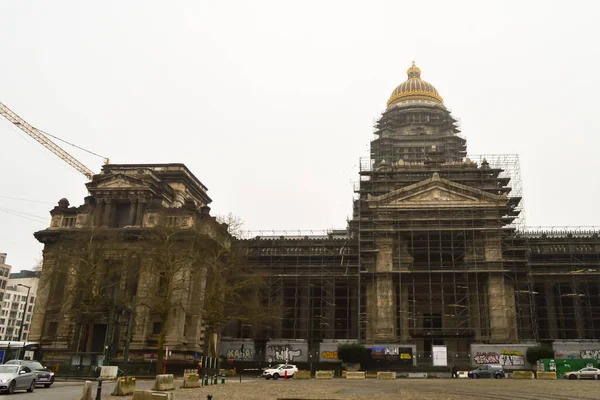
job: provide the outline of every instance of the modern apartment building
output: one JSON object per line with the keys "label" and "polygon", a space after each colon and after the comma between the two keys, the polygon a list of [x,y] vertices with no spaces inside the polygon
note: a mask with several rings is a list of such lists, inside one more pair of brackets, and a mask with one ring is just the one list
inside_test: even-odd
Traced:
{"label": "modern apartment building", "polygon": [[[25,270],[17,273],[10,274],[6,284],[2,301],[2,306],[0,310],[0,338],[5,341],[27,341],[28,339],[32,315],[36,296],[40,273],[39,271],[31,271]],[[23,325],[22,332],[20,326]]]}

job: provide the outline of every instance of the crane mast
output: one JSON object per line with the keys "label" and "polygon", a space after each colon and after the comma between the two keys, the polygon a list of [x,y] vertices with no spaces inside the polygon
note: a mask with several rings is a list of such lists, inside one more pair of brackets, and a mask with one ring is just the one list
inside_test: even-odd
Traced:
{"label": "crane mast", "polygon": [[[0,102],[0,115],[4,116],[9,121],[21,130],[41,144],[72,167],[84,175],[90,180],[93,178],[94,172],[92,171],[51,140],[42,132],[25,121],[9,108],[7,106]],[[105,160],[106,164],[108,161],[106,158]]]}

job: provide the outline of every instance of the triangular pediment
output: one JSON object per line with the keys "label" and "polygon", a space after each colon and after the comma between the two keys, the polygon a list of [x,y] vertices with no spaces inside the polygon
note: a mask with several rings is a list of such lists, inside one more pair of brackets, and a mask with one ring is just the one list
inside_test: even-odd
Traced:
{"label": "triangular pediment", "polygon": [[150,185],[146,182],[142,180],[127,176],[122,174],[107,176],[106,178],[99,180],[95,181],[93,187],[89,187],[89,189],[103,190],[107,189],[111,190],[116,189],[149,189]]}
{"label": "triangular pediment", "polygon": [[441,178],[436,172],[433,177],[403,188],[395,190],[380,196],[372,196],[367,199],[370,208],[431,208],[460,207],[495,207],[507,205],[508,197],[501,195],[494,195],[479,189],[474,188]]}

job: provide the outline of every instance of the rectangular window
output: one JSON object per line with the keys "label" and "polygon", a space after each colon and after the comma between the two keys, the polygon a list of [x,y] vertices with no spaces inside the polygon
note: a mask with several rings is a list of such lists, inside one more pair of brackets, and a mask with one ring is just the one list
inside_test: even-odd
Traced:
{"label": "rectangular window", "polygon": [[161,328],[161,323],[159,322],[155,322],[154,324],[153,322],[152,333],[153,335],[157,335],[160,334]]}
{"label": "rectangular window", "polygon": [[0,325],[4,325],[6,322],[7,321],[3,318],[1,319],[0,320]]}
{"label": "rectangular window", "polygon": [[7,288],[6,287],[6,281],[4,280],[2,280],[1,287],[3,289]]}
{"label": "rectangular window", "polygon": [[55,337],[57,333],[58,323],[59,322],[52,321],[54,322],[49,322],[47,326],[47,336],[54,337]]}
{"label": "rectangular window", "polygon": [[28,312],[31,313],[32,312],[33,306],[29,306],[28,308]]}
{"label": "rectangular window", "polygon": [[30,297],[29,303],[34,303],[34,297],[32,297],[34,296]]}
{"label": "rectangular window", "polygon": [[23,326],[23,330],[25,331],[29,329],[29,324],[24,324]]}
{"label": "rectangular window", "polygon": [[26,317],[26,321],[30,321],[31,320],[31,316],[29,313]]}
{"label": "rectangular window", "polygon": [[[6,296],[6,300],[10,300],[11,296],[10,293],[7,293]],[[4,280],[3,283],[5,282]]]}

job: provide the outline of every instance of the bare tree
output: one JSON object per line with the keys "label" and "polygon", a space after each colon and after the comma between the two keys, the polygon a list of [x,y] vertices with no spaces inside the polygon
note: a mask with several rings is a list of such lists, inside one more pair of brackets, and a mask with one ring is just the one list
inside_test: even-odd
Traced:
{"label": "bare tree", "polygon": [[157,372],[161,372],[164,364],[165,342],[169,327],[178,313],[193,314],[200,315],[202,311],[197,305],[190,301],[191,294],[197,289],[198,282],[203,280],[207,270],[206,261],[208,255],[216,245],[216,241],[208,236],[193,229],[184,229],[161,227],[155,227],[144,232],[142,239],[145,248],[144,257],[150,262],[142,271],[142,277],[155,290],[149,290],[139,298],[141,304],[148,308],[160,324],[160,331],[158,335],[157,356]]}
{"label": "bare tree", "polygon": [[[85,346],[88,325],[104,315],[107,309],[111,310],[109,317],[107,333],[109,340],[107,340],[109,348],[112,344],[112,329],[116,315],[127,306],[126,296],[119,296],[123,274],[136,276],[137,272],[133,266],[123,262],[124,254],[117,249],[122,240],[117,233],[106,230],[90,230],[62,232],[61,239],[57,244],[59,257],[51,266],[45,267],[44,274],[49,274],[50,279],[44,281],[51,286],[48,308],[59,312],[63,319],[69,326],[68,332],[75,332],[65,338],[75,352],[86,351]],[[108,355],[110,360],[112,348]]]}
{"label": "bare tree", "polygon": [[205,348],[205,353],[209,356],[216,357],[218,353],[218,345],[222,331],[230,322],[235,321],[256,327],[267,326],[275,320],[276,312],[266,304],[267,279],[264,273],[249,266],[247,261],[248,253],[247,247],[243,241],[238,239],[242,236],[243,221],[231,213],[222,217],[217,217],[218,221],[225,225],[231,236],[231,240],[221,242],[212,251],[207,260],[207,270],[203,317],[208,344]]}

